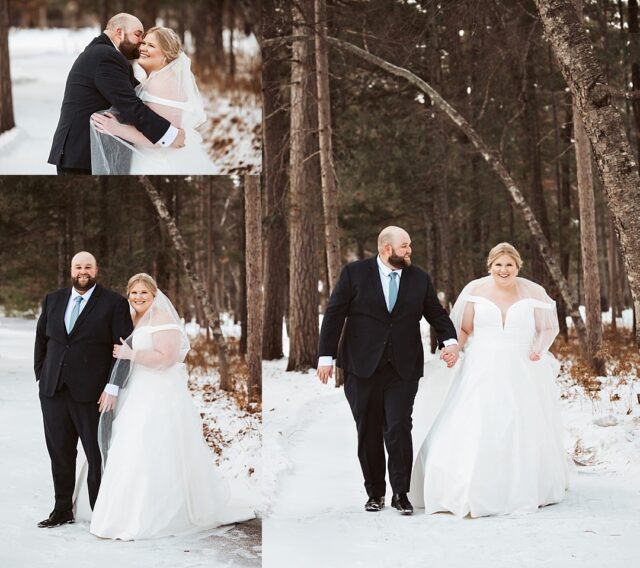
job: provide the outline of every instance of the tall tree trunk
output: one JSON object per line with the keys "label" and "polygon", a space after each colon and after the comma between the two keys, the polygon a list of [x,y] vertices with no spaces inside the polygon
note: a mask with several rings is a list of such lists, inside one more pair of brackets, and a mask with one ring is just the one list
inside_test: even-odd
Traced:
{"label": "tall tree trunk", "polygon": [[244,190],[245,212],[245,227],[246,235],[245,239],[247,328],[247,352],[246,359],[249,372],[248,392],[250,402],[257,403],[261,400],[262,362],[262,310],[263,306],[262,287],[262,233],[261,200],[260,181],[259,176],[245,176]]}
{"label": "tall tree trunk", "polygon": [[580,226],[581,260],[584,289],[587,335],[587,359],[593,371],[599,375],[604,374],[604,361],[600,353],[602,346],[602,328],[600,298],[600,281],[598,264],[594,193],[591,157],[591,146],[578,112],[574,108],[574,130],[577,172],[577,181],[579,198]]}
{"label": "tall tree trunk", "polygon": [[[284,50],[277,45],[266,45],[262,47],[263,61],[262,75],[263,93],[263,169],[265,202],[264,224],[265,228],[264,265],[264,297],[268,299],[264,307],[263,334],[263,358],[267,360],[283,358],[283,325],[288,285],[288,243],[286,225],[285,205],[287,192],[287,178],[289,135],[288,130],[289,124],[288,103],[286,94],[282,85],[289,81],[285,77]],[[263,4],[263,32],[265,38],[276,38],[279,33],[275,16],[275,1],[265,0]]]}
{"label": "tall tree trunk", "polygon": [[[627,138],[623,121],[611,98],[610,92],[600,65],[596,59],[593,46],[580,20],[571,0],[535,0],[543,25],[545,36],[552,46],[562,73],[574,97],[574,101],[582,119],[584,127],[590,140],[606,193],[608,206],[614,218],[615,225],[624,259],[634,304],[634,314],[640,313],[640,247],[636,246],[640,239],[640,178],[636,161]],[[636,329],[636,341],[640,346],[640,331]]]}
{"label": "tall tree trunk", "polygon": [[619,296],[618,291],[620,275],[619,273],[617,244],[615,236],[615,231],[610,214],[607,211],[606,218],[607,254],[609,269],[609,302],[611,310],[611,328],[615,335],[617,335],[617,317],[620,316]]}
{"label": "tall tree trunk", "polygon": [[327,32],[327,17],[325,0],[314,0],[315,26],[315,42],[317,95],[321,176],[324,220],[324,230],[328,276],[329,292],[332,292],[338,278],[341,267],[340,249],[338,229],[337,192],[335,173],[333,162],[330,101]]}
{"label": "tall tree trunk", "polygon": [[157,190],[145,175],[138,178],[155,208],[159,218],[163,223],[171,239],[173,246],[181,261],[188,280],[191,284],[195,300],[201,307],[206,316],[208,324],[211,328],[218,351],[220,382],[220,388],[227,391],[233,391],[233,382],[229,367],[227,352],[227,344],[222,332],[220,322],[219,309],[212,305],[203,282],[198,273],[193,269],[194,263],[191,252],[179,231],[175,221]]}
{"label": "tall tree trunk", "polygon": [[[600,282],[598,262],[594,189],[594,185],[591,155],[591,145],[584,128],[580,114],[574,103],[573,121],[574,129],[576,164],[576,172],[579,200],[580,224],[581,261],[583,274],[587,335],[587,350],[586,357],[593,371],[598,375],[604,375],[604,361],[600,353],[602,346],[602,330],[600,292]],[[582,19],[582,0],[575,0],[578,15]]]}
{"label": "tall tree trunk", "polygon": [[9,30],[10,26],[9,17],[9,0],[0,0],[0,134],[15,127],[12,97],[12,89],[8,43]]}
{"label": "tall tree trunk", "polygon": [[314,215],[315,198],[311,175],[312,164],[311,151],[312,144],[311,115],[313,108],[311,97],[312,61],[310,57],[309,26],[312,5],[309,0],[302,0],[292,5],[293,35],[304,37],[294,41],[292,46],[291,79],[290,176],[290,266],[289,311],[290,350],[287,371],[306,371],[317,364],[318,324],[318,277]]}

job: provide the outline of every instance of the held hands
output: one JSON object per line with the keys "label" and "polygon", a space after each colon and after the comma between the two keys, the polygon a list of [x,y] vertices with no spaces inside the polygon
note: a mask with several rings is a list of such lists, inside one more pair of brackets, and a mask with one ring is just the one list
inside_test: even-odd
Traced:
{"label": "held hands", "polygon": [[532,361],[539,361],[540,359],[541,358],[539,353],[537,352],[532,351],[529,355],[529,359]]}
{"label": "held hands", "polygon": [[318,366],[317,371],[317,375],[319,379],[323,384],[327,384],[329,378],[333,377],[333,365],[326,365],[322,366]]}
{"label": "held hands", "polygon": [[441,352],[440,359],[446,362],[448,368],[452,368],[456,363],[459,357],[459,350],[460,350],[458,345],[452,345],[445,347]]}
{"label": "held hands", "polygon": [[121,345],[115,344],[114,343],[112,356],[117,359],[122,359],[133,360],[135,353],[127,343],[120,336]]}
{"label": "held hands", "polygon": [[99,412],[101,413],[108,412],[114,409],[116,404],[117,399],[118,398],[105,392],[103,392],[100,396],[98,403],[99,405]]}
{"label": "held hands", "polygon": [[117,120],[113,114],[107,112],[103,114],[99,113],[95,113],[91,115],[91,119],[92,123],[97,130],[102,133],[110,134],[114,136],[121,136],[123,128],[121,123]]}

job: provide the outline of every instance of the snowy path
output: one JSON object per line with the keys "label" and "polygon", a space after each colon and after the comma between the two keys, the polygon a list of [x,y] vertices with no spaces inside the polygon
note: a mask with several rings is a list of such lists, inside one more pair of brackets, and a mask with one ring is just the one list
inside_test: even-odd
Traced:
{"label": "snowy path", "polygon": [[88,523],[84,522],[48,530],[36,528],[36,523],[46,517],[52,508],[53,492],[48,454],[46,450],[36,384],[32,370],[34,321],[1,317],[0,322],[0,449],[2,457],[0,472],[0,566],[12,568],[58,566],[63,564],[72,568],[90,565],[94,568],[110,567],[175,568],[260,566],[261,536],[261,520],[256,520],[187,537],[134,542],[109,541],[96,538],[88,532]]}
{"label": "snowy path", "polygon": [[[638,462],[638,440],[612,464],[580,469],[572,488],[562,503],[542,509],[533,515],[475,519],[459,519],[449,514],[425,515],[418,511],[413,517],[402,517],[389,507],[389,489],[386,508],[380,513],[364,513],[363,505],[366,499],[357,458],[355,427],[342,389],[321,385],[313,374],[286,373],[284,361],[265,362],[263,393],[264,443],[265,494],[269,496],[268,512],[263,524],[263,567],[270,568],[293,565],[290,559],[297,559],[306,567],[340,566],[380,568],[390,566],[469,567],[629,567],[637,562],[635,544],[640,528],[640,481]],[[591,411],[579,408],[580,402],[564,402],[564,410],[570,415],[572,431],[582,419],[585,432],[590,431]],[[622,430],[606,429],[608,436],[621,435]]]}

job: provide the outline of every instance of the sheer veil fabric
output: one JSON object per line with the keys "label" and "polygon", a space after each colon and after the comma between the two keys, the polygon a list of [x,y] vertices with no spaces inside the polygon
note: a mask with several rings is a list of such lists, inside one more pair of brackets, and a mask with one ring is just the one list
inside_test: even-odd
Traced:
{"label": "sheer veil fabric", "polygon": [[[117,175],[154,173],[175,174],[215,174],[217,171],[202,148],[202,138],[196,129],[205,123],[207,117],[204,108],[204,103],[191,70],[191,60],[182,50],[177,58],[162,68],[144,77],[136,88],[136,93],[141,100],[154,111],[168,120],[174,127],[185,129],[185,147],[180,149],[137,147],[115,136],[98,132],[91,123],[91,140],[92,173],[96,175]],[[135,70],[144,73],[138,64],[134,64]],[[107,111],[117,115],[117,109],[112,108]]]}
{"label": "sheer veil fabric", "polygon": [[131,349],[133,345],[133,338],[137,331],[146,327],[154,327],[154,332],[152,336],[153,350],[133,351],[133,359],[117,359],[114,365],[108,382],[117,386],[122,390],[115,411],[102,413],[100,419],[98,430],[98,439],[102,455],[104,469],[107,462],[108,454],[113,428],[113,422],[125,403],[126,399],[126,388],[136,366],[141,365],[147,368],[160,371],[167,369],[178,363],[183,363],[190,349],[190,343],[181,319],[171,302],[162,291],[158,290],[151,306],[141,319],[131,335],[125,341],[126,346]]}

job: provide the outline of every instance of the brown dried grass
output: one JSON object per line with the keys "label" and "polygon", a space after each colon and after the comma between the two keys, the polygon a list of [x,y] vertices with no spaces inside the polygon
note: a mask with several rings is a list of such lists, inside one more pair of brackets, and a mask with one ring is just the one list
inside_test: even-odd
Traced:
{"label": "brown dried grass", "polygon": [[[631,380],[636,380],[640,375],[640,352],[636,344],[631,330],[623,329],[613,330],[610,325],[604,325],[603,344],[599,354],[604,359],[607,377],[616,377],[619,385],[625,385]],[[602,385],[602,381],[594,372],[582,352],[575,332],[571,332],[567,341],[558,337],[551,350],[561,363],[563,371],[568,373],[575,383],[581,386],[589,397],[595,400],[599,398]],[[614,393],[609,396],[615,401],[618,394]]]}
{"label": "brown dried grass", "polygon": [[[240,409],[251,414],[261,413],[262,409],[261,403],[250,403],[247,388],[249,377],[248,369],[244,358],[239,351],[239,339],[229,338],[227,342],[227,353],[233,385],[233,390],[225,393],[233,398]],[[191,342],[191,350],[185,361],[189,375],[207,375],[218,368],[218,351],[216,343],[211,339],[201,336]],[[211,402],[224,395],[217,384],[206,383],[200,386],[204,402]]]}

